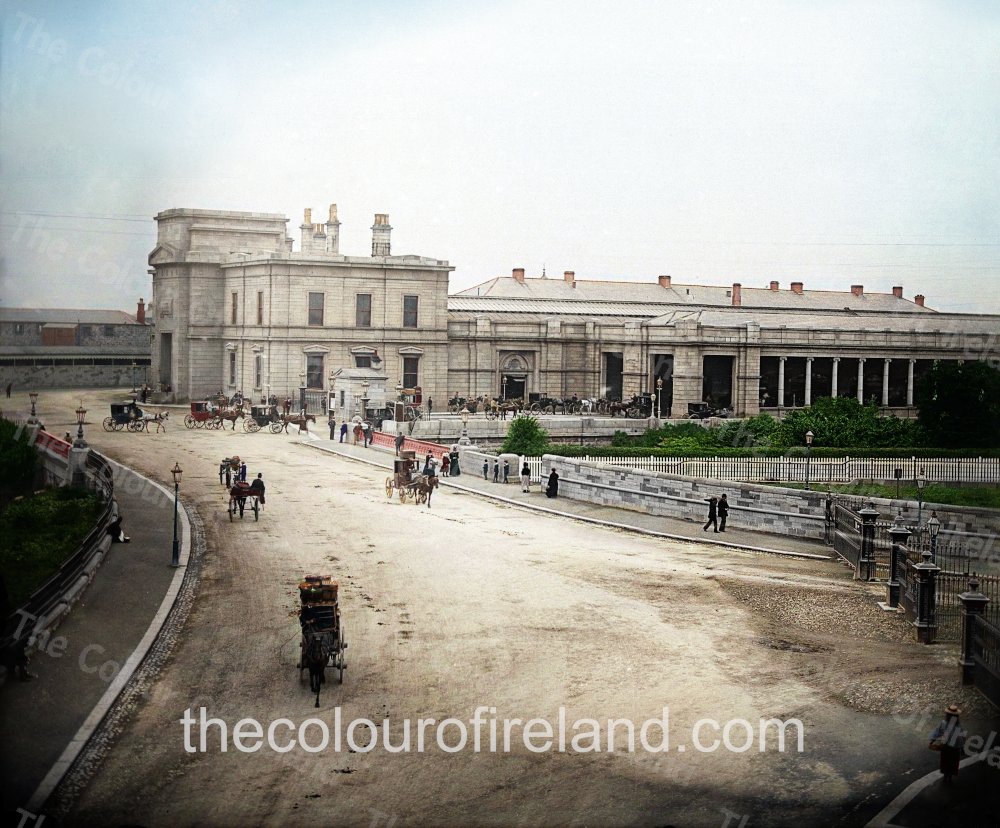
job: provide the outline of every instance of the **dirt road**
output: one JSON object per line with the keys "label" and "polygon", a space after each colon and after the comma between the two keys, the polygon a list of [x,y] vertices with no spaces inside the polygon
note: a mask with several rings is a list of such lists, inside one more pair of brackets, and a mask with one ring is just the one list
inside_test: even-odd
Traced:
{"label": "dirt road", "polygon": [[[749,815],[751,825],[853,824],[897,791],[907,774],[930,769],[923,731],[907,717],[955,697],[954,650],[918,647],[903,624],[874,607],[874,593],[836,564],[739,553],[693,543],[668,543],[503,506],[444,488],[429,511],[385,499],[383,471],[314,451],[298,436],[184,429],[174,412],[165,434],[107,433],[88,426],[92,446],[162,482],[176,460],[183,468],[182,497],[204,522],[207,551],[197,600],[171,661],[77,805],[71,824],[214,825],[723,825],[727,814]],[[341,582],[343,616],[349,644],[346,683],[326,685],[319,710],[298,674],[297,581],[311,572],[334,574]],[[391,745],[405,740],[404,719],[410,720],[411,752],[306,750],[240,752],[233,747],[232,727],[247,717],[263,725],[285,718],[278,741],[285,745],[301,723],[315,715],[332,724],[338,706],[342,722],[388,720]],[[603,731],[602,752],[529,751],[515,727],[510,752],[472,749],[474,711],[487,718],[559,720],[598,719]],[[218,474],[219,459],[236,453],[267,480],[267,504],[258,523],[249,515],[230,523]],[[228,751],[220,752],[218,727],[210,728],[206,752],[186,752],[181,717],[202,707],[229,726]],[[416,750],[417,719],[463,719],[470,744],[453,754],[435,744],[431,725],[424,753]],[[773,731],[759,752],[759,720],[801,720],[805,750],[777,752]],[[653,754],[638,745],[638,726],[669,708],[670,752]],[[43,396],[41,413],[51,432],[61,435],[80,394]],[[747,751],[698,751],[691,731],[702,718],[701,743],[711,744],[730,720],[730,743]],[[628,753],[625,726],[617,727],[616,752],[607,752],[607,719],[635,721],[637,750]],[[89,392],[87,402],[94,422],[115,394]],[[457,744],[461,727],[452,723],[445,731],[446,746]],[[128,531],[141,532],[142,515],[125,515]],[[305,740],[319,742],[319,727],[310,725]],[[368,743],[364,725],[355,739]]]}

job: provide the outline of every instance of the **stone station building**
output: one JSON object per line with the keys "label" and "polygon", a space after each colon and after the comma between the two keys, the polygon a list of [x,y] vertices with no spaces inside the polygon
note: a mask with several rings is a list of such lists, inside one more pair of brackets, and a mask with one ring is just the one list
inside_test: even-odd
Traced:
{"label": "stone station building", "polygon": [[820,396],[855,396],[906,416],[912,413],[914,382],[937,360],[987,359],[993,354],[1000,316],[936,313],[920,295],[905,299],[902,286],[882,295],[852,284],[849,291],[810,291],[799,281],[782,288],[776,280],[762,287],[678,284],[665,275],[645,283],[580,280],[569,270],[560,278],[527,278],[524,270],[448,295],[449,262],[415,255],[391,256],[388,215],[375,214],[370,257],[341,255],[336,205],[331,205],[326,223],[315,223],[306,209],[297,253],[286,229],[288,219],[278,214],[180,209],[158,214],[158,244],[149,257],[156,331],[152,358],[157,380],[177,399],[194,399],[221,391],[258,397],[293,394],[304,385],[309,401],[329,401],[338,416],[357,414],[363,397],[369,407],[382,407],[401,388],[418,388],[441,410],[450,396],[526,397],[531,395],[628,398],[641,392],[660,393],[657,409],[663,416],[686,417],[689,404],[707,401],[741,416],[805,405]]}

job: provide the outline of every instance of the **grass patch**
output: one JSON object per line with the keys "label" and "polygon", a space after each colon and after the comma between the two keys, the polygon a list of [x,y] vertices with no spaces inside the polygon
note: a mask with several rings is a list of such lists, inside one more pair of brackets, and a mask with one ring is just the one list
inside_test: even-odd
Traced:
{"label": "grass patch", "polygon": [[[923,489],[923,501],[927,503],[937,503],[949,505],[1000,509],[1000,487],[947,486],[940,484],[929,484]],[[900,485],[898,497],[896,485],[867,483],[835,485],[815,484],[810,488],[817,491],[831,491],[836,494],[878,497],[892,499],[904,499],[916,502],[919,498],[917,488],[912,485]],[[783,488],[791,488],[804,489],[804,484],[794,483],[781,484]]]}
{"label": "grass patch", "polygon": [[11,503],[0,517],[0,571],[3,575],[12,607],[20,607],[39,586],[52,576],[92,530],[104,506],[99,497],[86,489],[65,487],[43,491]]}

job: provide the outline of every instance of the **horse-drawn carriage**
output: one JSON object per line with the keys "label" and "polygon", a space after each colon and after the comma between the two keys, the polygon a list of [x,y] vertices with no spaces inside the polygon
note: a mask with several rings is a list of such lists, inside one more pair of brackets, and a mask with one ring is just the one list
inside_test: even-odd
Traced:
{"label": "horse-drawn carriage", "polygon": [[278,416],[276,406],[264,405],[252,405],[249,414],[244,417],[243,428],[248,433],[254,433],[265,427],[275,434],[280,433],[285,426]]}
{"label": "horse-drawn carriage", "polygon": [[301,679],[303,671],[309,670],[310,690],[316,694],[315,706],[319,707],[319,693],[325,681],[325,668],[330,667],[338,671],[338,682],[342,683],[346,666],[345,651],[347,647],[338,602],[338,584],[329,577],[316,575],[307,575],[299,585],[301,607],[299,617],[302,634],[298,667]]}
{"label": "horse-drawn carriage", "polygon": [[257,480],[249,484],[244,481],[235,481],[229,489],[228,513],[231,523],[238,512],[242,520],[246,508],[253,510],[255,521],[259,520],[260,508],[264,501],[264,492],[262,488],[253,484],[261,482]]}
{"label": "horse-drawn carriage", "polygon": [[438,486],[438,477],[434,474],[426,475],[418,472],[417,460],[413,450],[403,450],[394,462],[394,468],[392,476],[386,478],[385,484],[387,498],[392,498],[394,493],[398,493],[400,502],[405,502],[408,498],[418,505],[425,503],[429,506],[433,490]]}
{"label": "horse-drawn carriage", "polygon": [[184,421],[185,426],[190,429],[199,428],[203,428],[217,429],[221,427],[222,421],[213,405],[206,401],[190,402],[190,413],[185,416]]}
{"label": "horse-drawn carriage", "polygon": [[142,431],[145,427],[142,410],[134,400],[124,403],[110,405],[110,416],[104,419],[102,425],[104,430],[108,432],[126,429],[133,432]]}

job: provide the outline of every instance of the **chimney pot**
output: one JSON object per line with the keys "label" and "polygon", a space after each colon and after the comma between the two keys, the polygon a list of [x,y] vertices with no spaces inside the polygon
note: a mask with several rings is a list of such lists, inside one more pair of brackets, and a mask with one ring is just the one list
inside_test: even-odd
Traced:
{"label": "chimney pot", "polygon": [[741,283],[734,283],[732,287],[732,307],[741,307]]}
{"label": "chimney pot", "polygon": [[914,297],[914,302],[917,306],[921,307],[925,307],[925,296],[919,294]]}
{"label": "chimney pot", "polygon": [[311,208],[304,208],[304,215],[303,224],[310,226],[312,225],[311,214],[312,213]]}
{"label": "chimney pot", "polygon": [[575,285],[575,271],[564,271],[564,279],[565,281]]}
{"label": "chimney pot", "polygon": [[790,288],[792,292],[801,295],[803,292],[803,282],[791,282]]}
{"label": "chimney pot", "polygon": [[137,323],[144,324],[145,322],[146,309],[145,306],[144,299],[140,297],[137,304],[136,319]]}
{"label": "chimney pot", "polygon": [[779,288],[779,282],[777,281],[771,281],[769,287],[769,289],[773,291],[777,291]]}
{"label": "chimney pot", "polygon": [[523,283],[525,279],[525,272],[524,268],[513,268],[513,276],[514,280],[520,283]]}
{"label": "chimney pot", "polygon": [[863,285],[851,285],[851,292],[854,296],[859,297],[863,297]]}
{"label": "chimney pot", "polygon": [[671,275],[659,275],[658,278],[658,284],[662,287],[667,288],[671,287]]}
{"label": "chimney pot", "polygon": [[903,297],[903,286],[893,286],[892,291],[894,297],[899,298]]}

